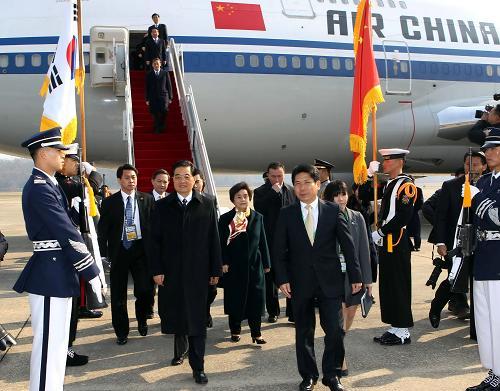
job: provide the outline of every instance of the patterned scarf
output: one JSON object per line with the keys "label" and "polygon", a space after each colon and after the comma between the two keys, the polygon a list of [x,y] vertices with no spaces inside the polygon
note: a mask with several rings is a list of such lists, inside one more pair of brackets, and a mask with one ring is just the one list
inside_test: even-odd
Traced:
{"label": "patterned scarf", "polygon": [[227,245],[229,245],[231,241],[235,239],[238,235],[246,231],[248,224],[248,217],[250,214],[250,207],[244,212],[236,211],[234,218],[231,221],[229,225],[229,233],[230,233],[228,238]]}

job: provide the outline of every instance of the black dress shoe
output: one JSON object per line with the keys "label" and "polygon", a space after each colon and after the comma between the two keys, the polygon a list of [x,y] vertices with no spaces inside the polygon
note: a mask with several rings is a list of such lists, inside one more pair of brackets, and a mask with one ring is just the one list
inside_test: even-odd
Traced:
{"label": "black dress shoe", "polygon": [[382,340],[389,338],[395,334],[389,333],[391,332],[386,331],[385,333],[378,337],[374,337],[373,340],[374,342],[381,343]]}
{"label": "black dress shoe", "polygon": [[380,343],[382,345],[389,346],[410,344],[411,343],[411,339],[410,337],[402,338],[399,337],[391,333],[390,334],[392,335],[388,337],[381,340]]}
{"label": "black dress shoe", "polygon": [[306,378],[300,383],[299,388],[300,391],[312,391],[314,388],[317,382],[318,381],[311,378]]}
{"label": "black dress shoe", "polygon": [[497,390],[500,388],[496,388],[492,386],[484,381],[478,385],[470,387],[467,388],[466,391],[490,391]]}
{"label": "black dress shoe", "polygon": [[116,343],[119,345],[124,345],[128,342],[128,338],[126,337],[117,337]]}
{"label": "black dress shoe", "polygon": [[276,323],[278,318],[278,316],[269,316],[268,319],[268,323]]}
{"label": "black dress shoe", "polygon": [[341,372],[341,377],[347,377],[349,374],[349,370],[347,369],[342,369]]}
{"label": "black dress shoe", "polygon": [[146,317],[148,319],[153,319],[154,317],[154,312],[151,312],[147,314]]}
{"label": "black dress shoe", "polygon": [[265,344],[267,343],[262,337],[258,338],[253,338],[252,336],[252,343],[255,343],[259,345]]}
{"label": "black dress shoe", "polygon": [[142,321],[144,322],[139,322],[138,327],[138,331],[141,336],[146,336],[148,332],[148,326],[146,322],[147,321]]}
{"label": "black dress shoe", "polygon": [[78,313],[78,317],[81,319],[86,318],[93,319],[102,317],[103,313],[102,311],[94,310],[90,310],[86,308],[80,308]]}
{"label": "black dress shoe", "polygon": [[240,340],[240,335],[231,335],[231,341],[234,342],[239,342]]}
{"label": "black dress shoe", "polygon": [[88,356],[84,355],[80,355],[75,352],[72,348],[68,348],[66,366],[79,366],[86,365],[88,362]]}
{"label": "black dress shoe", "polygon": [[204,371],[193,371],[193,378],[194,378],[196,383],[199,384],[204,384],[208,383],[208,379]]}
{"label": "black dress shoe", "polygon": [[187,355],[187,353],[179,357],[174,357],[171,361],[171,365],[173,366],[177,366],[183,364],[184,361]]}
{"label": "black dress shoe", "polygon": [[433,313],[431,310],[429,313],[429,320],[431,324],[432,327],[437,329],[439,327],[440,321],[440,314]]}
{"label": "black dress shoe", "polygon": [[331,378],[324,378],[322,379],[322,383],[326,386],[330,388],[331,391],[345,391],[345,389],[338,378],[337,377],[333,377]]}
{"label": "black dress shoe", "polygon": [[208,315],[207,319],[207,323],[206,327],[208,328],[212,328],[213,326],[213,320],[211,315]]}

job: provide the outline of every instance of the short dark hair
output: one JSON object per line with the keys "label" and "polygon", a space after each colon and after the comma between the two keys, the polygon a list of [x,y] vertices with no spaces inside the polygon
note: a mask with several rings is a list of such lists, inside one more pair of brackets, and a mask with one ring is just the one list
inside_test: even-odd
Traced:
{"label": "short dark hair", "polygon": [[35,163],[36,161],[38,156],[39,150],[42,148],[39,148],[32,150],[29,152],[31,157]]}
{"label": "short dark hair", "polygon": [[483,153],[477,151],[473,151],[470,153],[468,152],[464,154],[464,156],[463,160],[465,164],[465,162],[468,156],[480,158],[483,165],[487,164],[486,159],[486,158]]}
{"label": "short dark hair", "polygon": [[189,167],[191,175],[194,176],[194,172],[195,168],[193,163],[187,160],[180,160],[176,162],[175,162],[172,167],[172,175],[174,175],[176,169],[180,167]]}
{"label": "short dark hair", "polygon": [[292,185],[295,181],[295,177],[300,173],[307,173],[315,182],[319,181],[320,178],[318,169],[314,166],[310,164],[299,164],[293,169],[292,174]]}
{"label": "short dark hair", "polygon": [[159,29],[156,27],[152,27],[150,31],[153,32],[151,31],[155,30],[159,32]]}
{"label": "short dark hair", "polygon": [[128,170],[134,171],[137,176],[138,174],[138,170],[133,166],[127,163],[128,164],[123,164],[123,165],[118,167],[117,172],[117,178],[120,179],[121,179],[123,175],[123,171]]}
{"label": "short dark hair", "polygon": [[248,194],[250,202],[252,199],[252,191],[249,186],[246,182],[239,182],[231,187],[229,191],[230,201],[234,202],[235,195],[240,191],[242,190],[246,190]]}
{"label": "short dark hair", "polygon": [[170,176],[167,170],[163,169],[157,169],[157,170],[153,172],[152,176],[152,180],[154,180],[158,175],[162,175],[163,174],[168,176],[166,177],[170,177]]}
{"label": "short dark hair", "polygon": [[463,166],[458,168],[454,171],[454,176],[457,177],[465,174],[465,171]]}
{"label": "short dark hair", "polygon": [[161,16],[157,13],[153,13],[151,17],[152,18],[155,16],[159,17]]}
{"label": "short dark hair", "polygon": [[285,172],[285,165],[281,162],[275,161],[277,162],[273,162],[269,163],[268,168],[267,166],[267,171],[268,173],[270,169],[277,169],[282,168]]}
{"label": "short dark hair", "polygon": [[348,194],[348,189],[347,184],[343,181],[339,180],[335,180],[327,185],[323,193],[322,197],[324,200],[331,201],[333,202],[334,198],[340,194]]}
{"label": "short dark hair", "polygon": [[195,167],[193,171],[193,176],[199,175],[202,180],[205,181],[205,178],[201,170]]}

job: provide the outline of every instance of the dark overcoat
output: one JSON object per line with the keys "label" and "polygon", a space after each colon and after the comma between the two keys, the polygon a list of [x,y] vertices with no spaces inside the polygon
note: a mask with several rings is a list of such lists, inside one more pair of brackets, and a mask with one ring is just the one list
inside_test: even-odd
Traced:
{"label": "dark overcoat", "polygon": [[269,253],[262,215],[252,209],[249,216],[246,232],[239,235],[228,244],[229,230],[229,224],[236,214],[234,209],[220,216],[219,225],[219,231],[223,264],[229,266],[229,271],[223,276],[224,298],[224,312],[239,320],[257,318],[263,315],[265,304],[265,287],[264,268],[271,268]]}
{"label": "dark overcoat", "polygon": [[213,200],[203,196],[199,192],[193,191],[192,199],[184,209],[180,203],[177,193],[173,192],[166,197],[156,202],[151,221],[152,240],[151,247],[151,275],[164,275],[164,286],[159,286],[158,295],[159,314],[162,322],[161,328],[163,333],[172,334],[180,334],[193,336],[206,334],[206,316],[207,288],[210,277],[220,277],[222,273],[221,253],[217,223],[217,215]]}

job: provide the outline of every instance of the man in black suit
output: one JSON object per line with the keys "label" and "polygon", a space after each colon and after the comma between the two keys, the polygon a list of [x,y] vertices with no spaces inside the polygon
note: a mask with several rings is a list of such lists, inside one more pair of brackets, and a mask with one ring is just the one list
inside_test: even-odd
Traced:
{"label": "man in black suit", "polygon": [[[280,162],[273,162],[268,165],[267,172],[267,179],[264,184],[254,190],[254,204],[255,210],[264,216],[264,226],[269,248],[273,248],[274,233],[280,210],[284,206],[290,205],[295,202],[295,197],[293,189],[290,185],[284,183],[285,175],[285,166]],[[268,314],[268,321],[275,324],[280,314],[280,308],[278,296],[278,289],[275,283],[275,278],[274,267],[270,272],[265,274],[266,284],[266,307]],[[293,321],[293,316],[289,300],[287,299],[286,315],[288,316],[290,321]]]}
{"label": "man in black suit", "polygon": [[321,200],[317,196],[321,185],[317,168],[307,163],[294,168],[292,175],[295,193],[300,202],[295,203],[281,209],[275,232],[273,265],[276,273],[276,281],[284,295],[291,300],[295,320],[296,338],[296,353],[299,372],[303,379],[300,385],[300,390],[312,390],[319,377],[314,351],[315,311],[315,301],[319,304],[320,321],[325,334],[325,346],[322,363],[323,383],[332,390],[344,390],[340,380],[342,365],[345,353],[343,339],[342,297],[344,293],[344,281],[336,245],[338,239],[347,263],[347,271],[353,294],[358,293],[362,287],[360,266],[346,220],[342,216],[338,205]]}
{"label": "man in black suit", "polygon": [[[454,248],[455,231],[462,208],[463,200],[462,195],[462,187],[465,182],[465,175],[443,182],[436,207],[433,242],[437,247],[438,254],[444,257],[448,251]],[[431,303],[431,308],[429,312],[429,318],[431,325],[435,328],[439,327],[441,312],[448,301],[450,301],[450,311],[460,319],[464,319],[469,316],[469,308],[466,295],[462,293],[454,293],[450,292],[451,286],[447,277],[440,285],[437,290],[434,298]],[[467,152],[464,156],[464,170],[467,175],[470,170],[470,162],[472,167],[471,178],[473,184],[487,168],[485,156],[482,152],[473,152],[471,158]]]}
{"label": "man in black suit", "polygon": [[175,191],[165,198],[156,202],[152,218],[152,246],[151,269],[155,283],[159,286],[158,295],[158,305],[161,322],[162,333],[175,334],[173,366],[183,364],[188,344],[189,361],[196,383],[203,384],[208,382],[204,369],[204,362],[206,335],[206,322],[207,284],[216,285],[222,273],[222,262],[217,220],[217,214],[214,201],[194,190],[194,167],[191,162],[183,160],[175,163],[172,168]]}
{"label": "man in black suit", "polygon": [[159,37],[159,33],[158,29],[154,28],[151,31],[151,36],[145,40],[145,59],[146,69],[150,69],[153,60],[157,58],[161,59],[161,64],[164,68],[167,64],[167,59],[166,42]]}
{"label": "man in black suit", "polygon": [[169,104],[173,98],[172,88],[169,75],[167,71],[161,69],[161,62],[159,58],[153,59],[153,69],[146,76],[146,102],[153,117],[154,121],[153,133],[161,133],[164,131]]}
{"label": "man in black suit", "polygon": [[136,190],[137,182],[137,169],[131,165],[125,164],[118,168],[117,177],[122,190],[103,200],[100,220],[98,226],[98,236],[100,252],[102,257],[109,257],[111,265],[110,275],[111,283],[111,300],[112,322],[117,338],[117,344],[122,345],[127,343],[129,331],[129,320],[127,308],[127,294],[128,274],[130,270],[134,283],[135,308],[139,334],[146,337],[148,331],[147,316],[151,301],[151,296],[153,291],[151,276],[148,269],[148,257],[150,234],[150,217],[154,202],[153,197],[149,194],[143,193]]}
{"label": "man in black suit", "polygon": [[167,42],[168,41],[168,37],[166,25],[160,23],[160,15],[156,13],[152,14],[153,25],[149,26],[148,31],[148,35],[150,36],[152,35],[152,31],[153,29],[157,29],[159,33],[159,38],[160,38]]}

